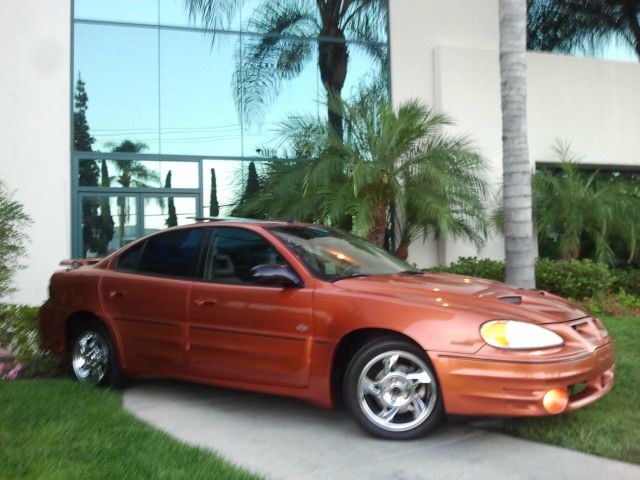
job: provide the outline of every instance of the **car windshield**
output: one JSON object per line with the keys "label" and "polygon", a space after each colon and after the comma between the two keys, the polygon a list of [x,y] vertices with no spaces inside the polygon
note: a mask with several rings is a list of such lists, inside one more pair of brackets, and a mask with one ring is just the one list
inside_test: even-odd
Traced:
{"label": "car windshield", "polygon": [[398,259],[382,249],[356,237],[327,227],[315,226],[278,226],[267,229],[274,234],[311,270],[314,275],[324,280],[331,281],[360,276],[366,276],[396,274],[404,273],[409,274],[422,273],[403,261]]}

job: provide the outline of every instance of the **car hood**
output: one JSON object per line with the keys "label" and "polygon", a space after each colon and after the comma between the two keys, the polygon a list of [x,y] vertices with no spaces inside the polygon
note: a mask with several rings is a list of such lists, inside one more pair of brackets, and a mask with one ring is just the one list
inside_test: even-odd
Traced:
{"label": "car hood", "polygon": [[488,319],[512,319],[529,321],[537,324],[562,322],[582,318],[588,315],[576,305],[562,298],[545,291],[517,288],[506,284],[483,279],[443,273],[427,273],[420,275],[399,274],[393,275],[379,275],[343,279],[333,283],[339,288],[364,294],[390,297],[413,303],[474,312],[486,315]]}

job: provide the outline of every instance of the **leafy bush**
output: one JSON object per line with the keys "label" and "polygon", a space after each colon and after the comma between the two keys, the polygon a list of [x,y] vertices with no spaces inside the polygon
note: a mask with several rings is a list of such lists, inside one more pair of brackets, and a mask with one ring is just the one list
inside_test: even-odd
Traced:
{"label": "leafy bush", "polygon": [[613,289],[616,291],[624,291],[636,296],[640,296],[640,269],[630,269],[628,270],[615,270],[613,273]]}
{"label": "leafy bush", "polygon": [[503,282],[505,275],[505,266],[503,261],[487,259],[479,259],[476,257],[459,257],[457,261],[447,266],[440,266],[429,269],[428,271],[450,273],[488,279]]}
{"label": "leafy bush", "polygon": [[0,372],[0,378],[10,378],[46,375],[59,372],[60,367],[57,361],[47,352],[42,349],[40,341],[38,322],[38,308],[24,305],[12,305],[0,304],[0,354],[0,362],[3,367]]}
{"label": "leafy bush", "polygon": [[[589,260],[572,260],[566,261],[541,258],[536,261],[536,280],[537,288],[549,291],[558,295],[578,299],[600,296],[610,290],[613,284],[613,276],[607,264],[593,262]],[[445,267],[437,267],[430,269],[430,271],[451,273],[489,279],[499,281],[504,281],[504,261],[485,259],[479,259],[475,257],[460,257],[457,261]],[[634,275],[640,276],[640,271],[634,271],[628,274],[629,282],[633,282]],[[635,293],[633,289],[629,287],[629,291]]]}
{"label": "leafy bush", "polygon": [[605,295],[584,300],[581,304],[586,310],[597,316],[606,315],[619,317],[624,316],[640,316],[640,296],[630,294],[624,291],[621,291],[615,294]]}
{"label": "leafy bush", "polygon": [[29,216],[25,213],[22,205],[18,202],[12,199],[10,194],[1,182],[0,184],[0,298],[12,292],[11,283],[12,278],[16,270],[20,268],[19,260],[25,251],[24,244],[26,237],[24,233],[24,228],[29,225],[31,221]]}
{"label": "leafy bush", "polygon": [[578,260],[560,261],[541,258],[536,261],[536,284],[539,289],[546,290],[561,296],[578,299],[600,296],[607,292],[611,287],[613,279],[608,266],[602,263],[596,263],[589,260]]}

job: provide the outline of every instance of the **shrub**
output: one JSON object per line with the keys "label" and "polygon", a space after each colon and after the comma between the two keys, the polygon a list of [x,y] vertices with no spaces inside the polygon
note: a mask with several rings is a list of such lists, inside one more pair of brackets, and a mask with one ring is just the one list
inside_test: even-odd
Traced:
{"label": "shrub", "polygon": [[14,378],[18,377],[49,375],[60,371],[60,365],[50,354],[42,349],[40,339],[38,323],[38,308],[24,305],[12,305],[0,304],[0,354],[0,362],[3,367],[0,373],[0,378]]}
{"label": "shrub", "polygon": [[640,316],[640,296],[630,294],[620,290],[617,294],[605,295],[584,300],[581,305],[585,309],[595,315],[626,316]]}
{"label": "shrub", "polygon": [[[537,288],[549,291],[561,296],[577,299],[600,296],[611,289],[613,282],[613,277],[608,265],[601,263],[595,263],[590,260],[574,260],[566,261],[541,258],[536,261],[536,278]],[[499,281],[504,281],[504,261],[485,259],[479,259],[475,257],[462,257],[448,266],[431,268],[430,271],[451,273],[489,279]],[[629,273],[629,278],[633,277]]]}
{"label": "shrub", "polygon": [[613,279],[609,268],[606,264],[593,262],[589,260],[572,260],[566,261],[545,259],[537,259],[536,266],[536,284],[539,289],[546,290],[561,296],[577,299],[581,299],[603,295],[610,289]]}
{"label": "shrub", "polygon": [[476,257],[459,257],[457,261],[452,263],[448,266],[440,266],[429,269],[428,271],[450,273],[488,279],[503,282],[505,275],[505,266],[503,261],[487,259],[479,259]]}
{"label": "shrub", "polygon": [[614,291],[624,291],[636,296],[640,296],[640,269],[630,269],[628,270],[615,270],[613,273],[613,287]]}
{"label": "shrub", "polygon": [[12,292],[11,283],[12,278],[16,270],[20,267],[19,260],[25,252],[24,245],[26,238],[24,232],[24,228],[29,225],[31,221],[29,216],[25,213],[22,205],[18,202],[12,199],[10,194],[0,182],[0,298]]}

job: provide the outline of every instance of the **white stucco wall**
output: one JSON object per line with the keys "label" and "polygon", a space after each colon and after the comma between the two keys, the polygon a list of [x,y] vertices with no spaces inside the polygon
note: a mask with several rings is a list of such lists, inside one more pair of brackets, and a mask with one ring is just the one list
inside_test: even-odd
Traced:
{"label": "white stucco wall", "polygon": [[9,301],[38,305],[46,298],[48,280],[60,260],[70,256],[70,114],[70,0],[1,0],[0,6],[0,179],[14,194],[15,199],[21,201],[34,222],[28,232],[30,239],[27,257],[22,262],[28,267],[17,275],[16,282],[19,289]]}
{"label": "white stucco wall", "polygon": [[[396,104],[411,98],[419,98],[440,111],[447,113],[457,123],[450,132],[468,135],[488,163],[487,177],[497,198],[502,180],[501,125],[497,0],[454,0],[450,1],[426,0],[390,0],[392,98]],[[540,53],[528,53],[528,125],[530,157],[533,163],[553,160],[552,146],[558,139],[570,142],[575,152],[583,156],[581,161],[597,165],[640,166],[640,64],[608,61]],[[460,256],[476,255],[481,257],[502,258],[504,246],[500,235],[494,235],[480,251],[466,242],[442,241],[415,242],[411,247],[409,260],[421,266],[453,262]]]}

